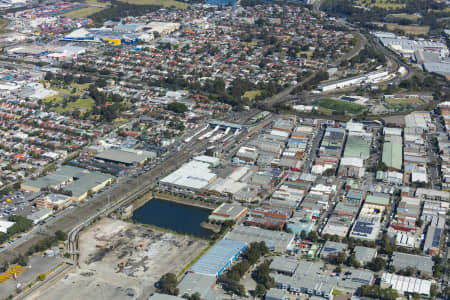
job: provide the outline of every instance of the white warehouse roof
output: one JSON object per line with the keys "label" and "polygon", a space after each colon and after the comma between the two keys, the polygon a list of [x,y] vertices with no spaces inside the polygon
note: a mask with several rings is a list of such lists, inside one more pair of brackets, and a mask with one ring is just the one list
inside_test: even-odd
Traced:
{"label": "white warehouse roof", "polygon": [[14,222],[7,221],[3,220],[0,220],[0,232],[7,233],[7,229],[14,225],[16,223]]}
{"label": "white warehouse roof", "polygon": [[201,162],[197,160],[192,160],[184,165],[161,180],[162,183],[170,184],[188,188],[197,189],[203,188],[212,182],[216,178],[216,174],[213,173],[209,168],[210,164],[205,162]]}
{"label": "white warehouse roof", "polygon": [[381,277],[382,282],[392,286],[392,288],[403,294],[406,293],[416,293],[427,296],[430,294],[431,282],[430,280],[424,280],[413,277],[400,276],[395,274],[387,273],[383,273],[382,278]]}

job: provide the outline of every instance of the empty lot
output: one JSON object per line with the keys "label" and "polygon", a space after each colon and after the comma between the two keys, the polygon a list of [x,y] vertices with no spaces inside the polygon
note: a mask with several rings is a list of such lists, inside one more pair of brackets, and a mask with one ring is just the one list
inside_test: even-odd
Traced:
{"label": "empty lot", "polygon": [[207,241],[193,239],[189,237],[165,233],[140,225],[133,224],[122,221],[105,218],[83,232],[80,237],[80,246],[81,252],[80,267],[77,271],[66,276],[49,289],[34,294],[30,299],[123,299],[128,295],[133,295],[134,299],[143,299],[151,294],[155,282],[165,273],[172,272],[176,274],[208,245]]}

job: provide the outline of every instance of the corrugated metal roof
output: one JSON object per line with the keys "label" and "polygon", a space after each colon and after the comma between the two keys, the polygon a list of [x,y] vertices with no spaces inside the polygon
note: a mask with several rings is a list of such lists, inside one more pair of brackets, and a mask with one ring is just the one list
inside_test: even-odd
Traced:
{"label": "corrugated metal roof", "polygon": [[222,239],[215,245],[204,255],[195,263],[189,271],[205,275],[216,276],[220,274],[223,270],[234,258],[240,254],[242,250],[246,248],[247,243],[245,242]]}

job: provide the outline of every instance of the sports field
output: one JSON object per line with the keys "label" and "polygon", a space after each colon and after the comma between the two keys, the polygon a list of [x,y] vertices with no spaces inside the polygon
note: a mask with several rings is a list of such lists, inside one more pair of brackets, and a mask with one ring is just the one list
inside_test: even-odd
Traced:
{"label": "sports field", "polygon": [[387,23],[386,26],[389,31],[393,31],[397,29],[403,31],[407,34],[414,35],[424,35],[428,34],[429,30],[429,26],[407,25],[401,25],[393,23]]}
{"label": "sports field", "polygon": [[315,101],[314,105],[318,106],[322,109],[326,109],[326,111],[336,111],[334,112],[345,114],[343,113],[357,114],[361,112],[366,109],[366,107],[361,105],[344,101],[340,100],[325,98],[324,99],[320,99],[316,101]]}
{"label": "sports field", "polygon": [[357,5],[367,7],[377,7],[382,8],[387,10],[391,10],[404,8],[407,6],[406,5],[405,1],[401,0],[400,1],[394,0],[356,0],[355,3]]}
{"label": "sports field", "polygon": [[424,103],[418,98],[393,98],[391,99],[386,99],[385,102],[391,104],[419,104]]}
{"label": "sports field", "polygon": [[4,33],[8,31],[7,30],[6,28],[8,24],[8,21],[6,19],[0,18],[0,33]]}
{"label": "sports field", "polygon": [[394,14],[388,15],[397,19],[403,19],[412,21],[416,21],[422,18],[422,17],[417,15],[411,14],[401,13],[397,13],[399,14]]}
{"label": "sports field", "polygon": [[83,8],[76,10],[71,11],[67,13],[64,13],[63,16],[70,18],[83,18],[88,17],[98,12],[103,10],[105,8],[97,7],[85,7],[87,8]]}
{"label": "sports field", "polygon": [[251,90],[253,91],[248,91],[244,93],[243,97],[246,98],[250,99],[251,100],[255,98],[257,96],[261,95],[261,91],[259,90]]}
{"label": "sports field", "polygon": [[187,4],[178,1],[172,0],[119,0],[119,1],[137,5],[156,5],[166,7],[171,7],[173,6],[177,8],[186,8]]}

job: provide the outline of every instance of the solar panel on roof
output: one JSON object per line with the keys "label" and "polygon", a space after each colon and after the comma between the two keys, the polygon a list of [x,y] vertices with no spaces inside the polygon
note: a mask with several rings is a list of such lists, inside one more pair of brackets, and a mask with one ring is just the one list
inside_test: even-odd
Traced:
{"label": "solar panel on roof", "polygon": [[441,228],[436,228],[434,232],[432,244],[432,247],[438,248],[439,246],[440,239],[441,233]]}

